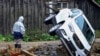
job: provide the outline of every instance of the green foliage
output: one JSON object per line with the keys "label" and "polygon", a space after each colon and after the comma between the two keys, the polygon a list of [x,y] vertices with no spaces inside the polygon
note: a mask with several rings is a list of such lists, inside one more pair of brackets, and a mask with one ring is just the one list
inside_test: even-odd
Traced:
{"label": "green foliage", "polygon": [[[27,30],[25,36],[24,34],[24,39],[22,39],[26,42],[31,41],[47,41],[58,40],[59,39],[58,36],[51,36],[47,33],[42,33],[42,31],[37,29],[38,30]],[[6,36],[0,35],[0,42],[4,42],[2,41],[8,42],[15,41],[13,39],[13,35],[9,34],[10,35],[4,35]],[[95,33],[97,38],[100,38],[100,30],[96,30],[96,32]]]}
{"label": "green foliage", "polygon": [[41,36],[41,40],[47,41],[56,40],[59,38],[56,36],[50,36],[49,34],[45,33],[44,32]]}
{"label": "green foliage", "polygon": [[26,35],[29,36],[29,41],[39,41],[39,40],[41,36],[41,31],[37,29],[33,30],[28,30],[26,31]]}
{"label": "green foliage", "polygon": [[5,39],[3,35],[0,35],[0,42],[5,41],[6,37]]}
{"label": "green foliage", "polygon": [[99,4],[100,4],[100,0],[94,0]]}
{"label": "green foliage", "polygon": [[9,35],[5,35],[4,37],[6,42],[8,42],[13,41],[13,37],[10,33]]}
{"label": "green foliage", "polygon": [[100,38],[100,30],[96,30],[96,32],[95,33],[97,38]]}
{"label": "green foliage", "polygon": [[28,42],[30,38],[30,36],[29,36],[26,34],[25,33],[23,40],[23,41]]}
{"label": "green foliage", "polygon": [[0,35],[0,42],[4,41],[7,42],[13,41],[13,39],[12,35],[8,34],[10,35],[3,36],[5,35]]}
{"label": "green foliage", "polygon": [[26,31],[26,33],[29,37],[29,41],[46,41],[57,40],[59,38],[56,36],[51,36],[47,33],[42,33],[42,31],[38,29],[36,29],[32,31],[31,29],[31,31],[29,30]]}
{"label": "green foliage", "polygon": [[[42,33],[42,31],[38,29],[34,30],[27,30],[25,35],[24,36],[23,40],[26,42],[31,41],[48,41],[57,40],[59,38],[56,36],[51,36],[47,33]],[[4,35],[6,36],[0,35],[0,42],[4,42],[2,41],[9,42],[14,41],[13,37],[14,36],[10,34],[8,35]]]}

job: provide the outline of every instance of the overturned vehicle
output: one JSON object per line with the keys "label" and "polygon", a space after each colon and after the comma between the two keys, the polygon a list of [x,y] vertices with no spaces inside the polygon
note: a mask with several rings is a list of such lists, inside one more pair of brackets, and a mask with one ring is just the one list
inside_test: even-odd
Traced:
{"label": "overturned vehicle", "polygon": [[53,24],[53,27],[49,30],[49,34],[52,35],[58,35],[58,36],[60,39],[62,43],[68,52],[69,54],[69,56],[87,56],[89,53],[94,42],[95,38],[95,32],[88,20],[80,9],[76,9],[75,7],[75,9],[71,9],[65,8],[66,9],[61,9],[59,12],[48,16],[44,21],[44,23],[48,25],[49,24]]}

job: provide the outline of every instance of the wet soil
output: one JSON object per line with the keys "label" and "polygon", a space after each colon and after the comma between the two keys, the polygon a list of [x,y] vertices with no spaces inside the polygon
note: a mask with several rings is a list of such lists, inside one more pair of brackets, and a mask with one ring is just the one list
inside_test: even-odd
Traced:
{"label": "wet soil", "polygon": [[[67,52],[63,46],[60,41],[45,41],[45,42],[24,42],[24,43],[22,43],[23,45],[22,46],[23,47],[22,50],[27,50],[28,52],[32,54],[35,54],[36,56],[68,56],[68,54]],[[10,54],[9,54],[8,43],[11,47],[13,49],[13,43],[12,42],[6,43],[4,42],[4,43],[0,43],[0,56],[10,56]],[[100,40],[98,40],[93,44],[92,49],[91,49],[90,56],[100,56]],[[20,56],[27,56],[25,53],[22,52],[22,53],[20,54]],[[28,56],[29,56],[29,55]]]}
{"label": "wet soil", "polygon": [[[66,50],[63,46],[62,44],[58,45],[55,45],[46,44],[42,45],[39,45],[35,50],[33,47],[32,51],[35,55],[40,56],[69,56],[67,51]],[[99,43],[94,43],[93,47],[92,48],[89,56],[100,56],[100,47]]]}

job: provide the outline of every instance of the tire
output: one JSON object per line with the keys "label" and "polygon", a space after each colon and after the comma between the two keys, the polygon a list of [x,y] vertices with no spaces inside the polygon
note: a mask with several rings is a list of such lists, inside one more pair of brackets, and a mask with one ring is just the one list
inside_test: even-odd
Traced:
{"label": "tire", "polygon": [[59,25],[56,25],[49,30],[49,34],[52,36],[56,35],[56,31],[61,25],[62,24],[57,24]]}
{"label": "tire", "polygon": [[54,19],[55,15],[51,15],[47,17],[44,21],[44,22],[46,25],[51,24],[53,24],[52,19]]}

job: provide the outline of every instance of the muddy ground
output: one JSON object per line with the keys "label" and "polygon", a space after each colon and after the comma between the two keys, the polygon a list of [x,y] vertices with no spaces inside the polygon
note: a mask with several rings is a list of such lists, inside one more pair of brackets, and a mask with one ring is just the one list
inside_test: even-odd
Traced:
{"label": "muddy ground", "polygon": [[[23,55],[21,56],[29,56],[29,55],[32,56],[34,54],[34,56],[36,55],[37,56],[68,56],[67,52],[60,41],[59,40],[57,41],[47,41],[43,42],[45,41],[41,42],[23,42],[22,45],[22,50],[25,50],[29,52],[29,53],[31,53],[26,55],[23,51],[22,53]],[[0,44],[0,56],[10,56],[8,52],[8,46],[11,46],[11,48],[15,47],[12,45],[15,43],[11,42],[3,42],[1,43]],[[93,46],[92,47],[90,56],[100,56],[100,39],[96,39],[96,41],[95,41]],[[31,55],[31,54],[32,54],[32,55]]]}

